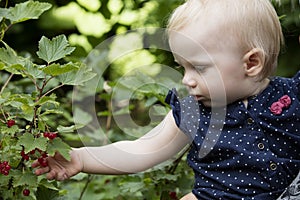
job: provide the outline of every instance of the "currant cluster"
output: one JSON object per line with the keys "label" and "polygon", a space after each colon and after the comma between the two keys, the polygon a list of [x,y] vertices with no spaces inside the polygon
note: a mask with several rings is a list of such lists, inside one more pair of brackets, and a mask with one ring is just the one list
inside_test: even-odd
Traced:
{"label": "currant cluster", "polygon": [[39,149],[35,149],[26,154],[24,150],[21,151],[21,155],[23,159],[24,160],[28,161],[30,158],[34,160],[35,159],[37,159],[39,163],[42,167],[44,167],[48,166],[47,159],[48,156],[47,153]]}
{"label": "currant cluster", "polygon": [[41,154],[41,155],[38,159],[38,161],[40,165],[40,166],[44,167],[48,166],[47,159],[45,159],[49,156],[45,153]]}
{"label": "currant cluster", "polygon": [[0,170],[1,174],[5,175],[6,177],[8,175],[11,168],[11,167],[7,161],[2,161],[4,162],[0,162]]}
{"label": "currant cluster", "polygon": [[57,133],[53,132],[44,132],[43,135],[44,137],[49,139],[52,140],[56,138],[57,137]]}

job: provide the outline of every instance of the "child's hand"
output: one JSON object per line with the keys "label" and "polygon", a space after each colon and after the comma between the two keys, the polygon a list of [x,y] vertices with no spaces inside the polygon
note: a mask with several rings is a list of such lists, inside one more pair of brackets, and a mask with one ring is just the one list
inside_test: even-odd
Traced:
{"label": "child's hand", "polygon": [[71,156],[71,161],[66,160],[61,154],[57,153],[52,157],[50,155],[47,159],[48,166],[44,167],[41,166],[37,160],[32,163],[32,167],[35,168],[39,167],[35,172],[36,175],[41,175],[47,173],[46,177],[49,180],[55,179],[59,181],[62,181],[71,177],[82,171],[83,166],[81,160],[76,150],[72,150],[70,154]]}

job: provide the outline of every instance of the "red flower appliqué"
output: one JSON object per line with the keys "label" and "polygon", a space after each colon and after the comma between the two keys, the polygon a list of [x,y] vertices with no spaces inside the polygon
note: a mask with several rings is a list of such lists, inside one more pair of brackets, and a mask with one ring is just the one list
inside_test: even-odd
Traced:
{"label": "red flower appliqu\u00e9", "polygon": [[291,98],[287,95],[285,95],[279,99],[279,102],[283,104],[285,108],[288,108],[291,103]]}
{"label": "red flower appliqu\u00e9", "polygon": [[288,95],[284,95],[284,96],[280,98],[277,102],[275,102],[271,105],[270,110],[273,114],[278,115],[282,113],[283,109],[283,108],[287,108],[289,107],[291,103],[291,99]]}

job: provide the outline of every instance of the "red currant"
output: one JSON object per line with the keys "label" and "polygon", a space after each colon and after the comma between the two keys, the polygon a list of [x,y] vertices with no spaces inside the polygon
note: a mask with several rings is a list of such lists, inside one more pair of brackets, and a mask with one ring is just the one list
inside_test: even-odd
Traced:
{"label": "red currant", "polygon": [[9,175],[9,170],[10,172],[11,167],[7,161],[3,161],[5,162],[0,162],[0,173],[6,176]]}
{"label": "red currant", "polygon": [[45,138],[48,138],[50,134],[49,132],[44,132],[43,135]]}
{"label": "red currant", "polygon": [[31,151],[30,152],[31,155],[35,154],[35,149]]}
{"label": "red currant", "polygon": [[22,149],[21,154],[22,158],[27,161],[29,160],[29,155],[24,153],[26,152],[23,150]]}
{"label": "red currant", "polygon": [[178,198],[176,192],[172,191],[168,193],[170,194],[169,195],[172,200],[177,200]]}
{"label": "red currant", "polygon": [[48,165],[46,158],[40,157],[39,156],[38,161],[40,165],[40,166],[45,167],[49,166]]}
{"label": "red currant", "polygon": [[9,128],[13,126],[14,124],[15,126],[15,120],[8,120],[7,123],[7,125]]}
{"label": "red currant", "polygon": [[56,138],[57,136],[57,134],[55,133],[50,133],[48,138],[51,139],[51,140]]}
{"label": "red currant", "polygon": [[25,196],[29,196],[30,194],[30,190],[28,189],[24,189],[23,192],[24,197]]}

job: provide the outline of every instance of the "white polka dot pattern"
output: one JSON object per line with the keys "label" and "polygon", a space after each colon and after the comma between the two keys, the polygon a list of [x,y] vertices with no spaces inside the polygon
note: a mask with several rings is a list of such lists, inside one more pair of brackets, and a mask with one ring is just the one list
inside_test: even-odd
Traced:
{"label": "white polka dot pattern", "polygon": [[[189,136],[193,140],[191,149],[188,155],[188,163],[195,173],[195,184],[193,192],[199,199],[208,200],[214,199],[229,200],[241,199],[248,200],[252,199],[257,200],[275,200],[293,180],[298,173],[300,166],[300,110],[299,94],[300,72],[293,78],[284,78],[276,77],[272,79],[269,85],[263,92],[256,96],[248,98],[248,106],[246,108],[242,101],[235,102],[227,106],[225,120],[214,119],[210,108],[204,107],[200,102],[196,104],[192,101],[192,97],[187,97],[179,101],[175,95],[170,97],[168,101],[172,107],[175,120],[180,129]],[[274,115],[270,110],[270,106],[284,95],[288,95],[291,99],[291,105],[279,115]],[[203,157],[199,156],[199,152],[201,148],[207,148],[209,153]],[[211,140],[212,146],[203,146],[205,140]],[[208,128],[211,123],[217,128],[212,129]],[[215,137],[206,137],[207,134],[215,135]]]}

